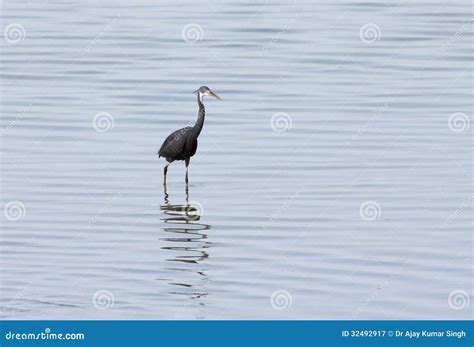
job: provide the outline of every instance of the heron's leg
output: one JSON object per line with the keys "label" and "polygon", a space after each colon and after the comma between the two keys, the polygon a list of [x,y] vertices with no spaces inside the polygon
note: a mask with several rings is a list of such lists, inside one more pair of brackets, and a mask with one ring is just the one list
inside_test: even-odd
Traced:
{"label": "heron's leg", "polygon": [[165,187],[166,185],[166,179],[168,168],[168,166],[171,164],[167,164],[164,168],[164,179],[163,183]]}
{"label": "heron's leg", "polygon": [[189,186],[187,183],[185,187],[186,201],[186,205],[189,205]]}
{"label": "heron's leg", "polygon": [[190,160],[188,157],[185,161],[186,168],[185,183],[188,184],[188,168]]}

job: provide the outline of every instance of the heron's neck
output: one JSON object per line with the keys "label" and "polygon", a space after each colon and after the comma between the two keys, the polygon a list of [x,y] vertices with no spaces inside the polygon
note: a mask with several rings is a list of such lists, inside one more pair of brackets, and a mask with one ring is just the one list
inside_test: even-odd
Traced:
{"label": "heron's neck", "polygon": [[195,124],[193,128],[194,128],[197,137],[200,133],[203,127],[205,116],[205,109],[204,104],[203,104],[201,95],[198,94],[197,100],[199,108],[198,112],[198,116]]}

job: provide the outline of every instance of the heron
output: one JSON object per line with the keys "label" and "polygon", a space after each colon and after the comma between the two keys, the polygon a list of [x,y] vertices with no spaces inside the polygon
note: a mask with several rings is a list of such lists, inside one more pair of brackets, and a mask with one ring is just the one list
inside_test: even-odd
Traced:
{"label": "heron", "polygon": [[218,100],[222,99],[206,86],[202,86],[193,93],[197,94],[198,112],[197,119],[193,127],[188,126],[175,131],[166,138],[158,152],[158,157],[164,157],[168,163],[164,168],[164,179],[163,183],[166,187],[166,179],[168,167],[173,161],[185,161],[186,170],[185,179],[185,183],[188,184],[188,170],[190,159],[196,152],[198,144],[197,140],[203,128],[205,116],[205,108],[203,102],[204,96],[210,96]]}

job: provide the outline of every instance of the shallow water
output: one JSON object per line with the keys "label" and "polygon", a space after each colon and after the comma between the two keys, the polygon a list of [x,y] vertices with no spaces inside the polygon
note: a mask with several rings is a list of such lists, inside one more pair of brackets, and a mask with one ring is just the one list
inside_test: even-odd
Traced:
{"label": "shallow water", "polygon": [[[472,110],[472,42],[471,5],[464,1],[434,2],[287,2],[151,2],[86,1],[48,2],[5,1],[2,10],[2,177],[1,316],[11,319],[468,319],[472,312],[468,299],[472,292],[472,127],[469,123]],[[207,117],[196,157],[191,160],[189,188],[185,187],[183,162],[170,165],[166,195],[162,183],[163,162],[155,154],[167,134],[194,121],[197,107],[192,91],[206,84],[224,99],[220,102],[206,100]],[[19,36],[7,37],[7,25],[20,24]]]}

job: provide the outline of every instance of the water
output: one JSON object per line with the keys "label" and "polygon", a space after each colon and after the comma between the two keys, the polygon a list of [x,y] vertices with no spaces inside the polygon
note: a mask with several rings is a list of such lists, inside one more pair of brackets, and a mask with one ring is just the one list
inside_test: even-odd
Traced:
{"label": "water", "polygon": [[[472,43],[471,6],[464,1],[405,3],[401,1],[371,2],[281,2],[164,2],[71,1],[43,2],[5,1],[2,10],[2,32],[11,23],[21,24],[20,37],[2,37],[2,176],[1,317],[9,319],[467,319],[472,317],[467,300],[472,293],[472,127],[467,123],[472,115]],[[188,192],[184,183],[184,163],[171,164],[166,195],[161,182],[164,162],[155,155],[164,138],[171,132],[194,121],[198,105],[192,92],[203,84],[211,87],[224,101],[206,100],[207,116],[196,156],[191,160]]]}

